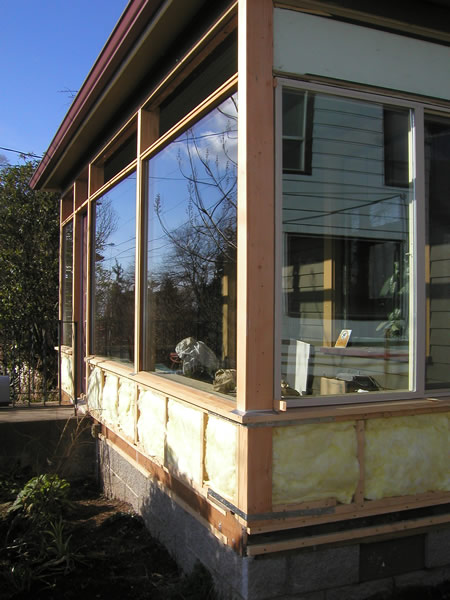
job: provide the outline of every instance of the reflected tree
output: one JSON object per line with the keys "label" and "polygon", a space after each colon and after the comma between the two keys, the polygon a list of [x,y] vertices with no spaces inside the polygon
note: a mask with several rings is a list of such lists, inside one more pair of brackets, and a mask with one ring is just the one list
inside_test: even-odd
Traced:
{"label": "reflected tree", "polygon": [[[149,282],[153,319],[151,335],[156,349],[155,361],[167,364],[167,357],[181,339],[192,336],[205,342],[216,354],[224,366],[235,366],[234,334],[224,333],[224,329],[234,328],[235,310],[235,299],[231,298],[232,310],[227,310],[227,323],[224,316],[230,287],[235,288],[236,266],[237,169],[236,152],[237,110],[236,97],[233,96],[209,115],[184,133],[168,147],[166,156],[159,159],[161,165],[168,160],[172,179],[180,182],[169,189],[160,184],[153,198],[153,213],[158,223],[165,245],[164,260],[156,263],[149,254],[150,271]],[[183,211],[184,218],[173,219],[169,204],[174,202],[175,195]],[[156,161],[156,178],[160,177]]]}

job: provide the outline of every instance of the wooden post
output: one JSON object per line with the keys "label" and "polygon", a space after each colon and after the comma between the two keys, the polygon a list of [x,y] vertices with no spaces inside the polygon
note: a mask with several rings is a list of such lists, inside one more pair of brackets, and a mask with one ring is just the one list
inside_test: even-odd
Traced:
{"label": "wooden post", "polygon": [[99,167],[92,164],[90,164],[89,169],[88,185],[89,195],[92,195],[103,185],[104,181],[103,167]]}
{"label": "wooden post", "polygon": [[238,465],[239,473],[238,496],[238,506],[247,515],[266,513],[272,511],[272,427],[258,427],[252,428],[239,426],[239,438]]}
{"label": "wooden post", "polygon": [[159,138],[159,111],[147,111],[141,108],[138,113],[137,134],[136,202],[136,268],[135,297],[135,371],[137,372],[149,366],[144,364],[146,354],[143,343],[148,344],[144,331],[148,329],[145,325],[146,303],[146,287],[147,275],[146,271],[147,257],[146,237],[148,212],[147,211],[147,170],[144,162],[141,158],[143,152],[154,142]]}
{"label": "wooden post", "polygon": [[[275,243],[274,221],[275,217],[274,162],[274,96],[272,67],[273,63],[273,0],[239,0],[238,11],[238,268],[237,311],[237,409],[243,412],[255,410],[273,410],[274,398],[274,277]],[[246,515],[271,511],[272,499],[272,428],[250,428],[240,427],[238,497],[239,507]]]}
{"label": "wooden post", "polygon": [[357,420],[356,423],[357,448],[357,452],[359,467],[359,480],[355,494],[354,501],[360,509],[364,507],[365,476],[365,420]]}
{"label": "wooden post", "polygon": [[333,255],[333,242],[328,236],[324,240],[324,260],[323,264],[324,268],[323,293],[323,345],[329,347],[333,346],[333,341],[336,335],[334,322],[335,314],[335,296],[334,292],[335,284],[335,267]]}
{"label": "wooden post", "polygon": [[274,354],[273,350],[274,322],[274,258],[275,254],[274,223],[274,97],[272,68],[273,60],[273,11],[272,0],[239,0],[238,16],[238,229],[237,354],[237,406],[239,410],[272,409],[274,400]]}
{"label": "wooden post", "polygon": [[90,199],[88,203],[87,220],[87,270],[86,277],[88,282],[86,292],[86,355],[92,354],[93,350],[92,345],[92,333],[91,329],[92,319],[92,296],[93,276],[95,272],[95,240],[93,240],[93,235],[95,235],[95,225],[94,221],[95,217],[95,207]]}

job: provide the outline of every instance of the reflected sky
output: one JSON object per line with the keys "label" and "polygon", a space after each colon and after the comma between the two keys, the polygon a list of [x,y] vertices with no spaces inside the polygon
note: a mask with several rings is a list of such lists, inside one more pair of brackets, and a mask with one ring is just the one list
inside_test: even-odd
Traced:
{"label": "reflected sky", "polygon": [[154,268],[161,267],[164,263],[167,252],[173,248],[174,238],[185,235],[189,229],[195,228],[200,237],[212,236],[218,246],[229,243],[223,237],[223,229],[229,226],[235,227],[236,186],[237,176],[237,107],[235,94],[178,137],[149,162],[148,179],[149,215],[149,228],[148,251]]}
{"label": "reflected sky", "polygon": [[102,268],[109,270],[118,262],[126,272],[135,262],[136,230],[136,173],[134,172],[100,198],[96,204],[96,214],[97,224],[96,228],[97,242],[97,252],[103,257]]}

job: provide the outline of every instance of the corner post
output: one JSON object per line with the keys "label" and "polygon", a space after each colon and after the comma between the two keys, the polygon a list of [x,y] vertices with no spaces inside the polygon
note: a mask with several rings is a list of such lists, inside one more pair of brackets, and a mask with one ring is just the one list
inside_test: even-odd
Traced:
{"label": "corner post", "polygon": [[[237,409],[245,413],[254,410],[273,410],[274,396],[274,269],[275,247],[274,217],[275,213],[274,164],[273,22],[273,0],[239,0],[238,9],[238,236],[237,347]],[[247,514],[271,511],[272,465],[272,428],[254,428],[241,426],[239,448],[239,507]]]}

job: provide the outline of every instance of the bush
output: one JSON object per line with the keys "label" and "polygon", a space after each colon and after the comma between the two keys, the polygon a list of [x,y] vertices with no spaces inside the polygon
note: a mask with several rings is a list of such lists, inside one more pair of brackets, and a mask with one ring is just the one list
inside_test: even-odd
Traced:
{"label": "bush", "polygon": [[62,515],[63,511],[71,506],[69,499],[70,485],[65,479],[61,479],[57,474],[42,474],[29,480],[18,494],[14,502],[7,512],[10,514],[20,514],[34,521],[45,522],[49,522]]}

